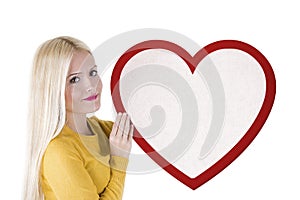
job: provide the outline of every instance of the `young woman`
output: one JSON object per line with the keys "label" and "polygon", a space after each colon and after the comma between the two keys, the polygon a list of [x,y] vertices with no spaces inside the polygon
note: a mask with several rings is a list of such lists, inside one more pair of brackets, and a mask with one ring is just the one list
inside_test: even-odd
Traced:
{"label": "young woman", "polygon": [[134,128],[127,113],[118,113],[115,123],[99,119],[94,116],[88,118],[86,114],[96,112],[100,107],[102,84],[101,80],[97,73],[97,66],[90,50],[83,42],[71,37],[59,37],[48,41],[41,45],[35,56],[33,66],[29,117],[30,127],[28,159],[24,196],[25,200],[52,200],[56,199],[67,200],[83,199],[94,200],[102,199],[117,200],[122,198],[126,169],[131,148],[132,138]]}

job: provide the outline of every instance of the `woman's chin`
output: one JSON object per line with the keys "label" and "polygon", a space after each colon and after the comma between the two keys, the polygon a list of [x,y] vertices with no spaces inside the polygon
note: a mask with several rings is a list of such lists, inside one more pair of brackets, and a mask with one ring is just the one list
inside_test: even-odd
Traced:
{"label": "woman's chin", "polygon": [[101,105],[100,102],[99,103],[95,105],[93,113],[94,112],[95,112],[99,110]]}

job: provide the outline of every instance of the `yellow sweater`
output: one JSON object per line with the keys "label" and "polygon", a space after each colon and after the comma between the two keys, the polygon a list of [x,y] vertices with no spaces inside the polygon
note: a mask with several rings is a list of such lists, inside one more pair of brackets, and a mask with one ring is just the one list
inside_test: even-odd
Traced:
{"label": "yellow sweater", "polygon": [[88,122],[94,135],[90,136],[83,136],[75,132],[65,125],[60,134],[50,142],[44,154],[41,166],[41,177],[40,181],[44,194],[45,200],[84,200],[118,200],[122,198],[124,183],[128,159],[110,155],[108,138],[112,128],[113,122],[109,121],[100,120],[95,117],[90,117]]}

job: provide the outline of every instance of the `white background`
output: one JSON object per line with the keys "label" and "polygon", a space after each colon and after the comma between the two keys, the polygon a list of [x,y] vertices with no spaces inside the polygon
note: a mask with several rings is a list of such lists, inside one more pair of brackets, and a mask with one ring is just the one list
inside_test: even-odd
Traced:
{"label": "white background", "polygon": [[1,123],[1,131],[0,148],[1,158],[0,181],[1,199],[21,199],[22,184],[24,171],[27,109],[29,86],[29,76],[33,54],[40,43],[48,39],[62,35],[70,35],[81,39],[93,49],[106,40],[117,34],[127,31],[140,28],[158,28],[169,29],[185,35],[203,46],[214,41],[225,39],[232,39],[241,40],[250,44],[258,49],[267,57],[275,72],[277,83],[277,93],[273,109],[263,129],[253,142],[238,159],[217,176],[196,190],[191,190],[163,171],[145,175],[128,175],[126,181],[124,200],[144,199],[233,199],[299,199],[299,181],[300,175],[299,154],[300,150],[299,139],[299,96],[299,48],[300,43],[299,20],[299,8],[295,1],[262,1],[256,0],[247,2],[243,1],[190,1],[186,0],[181,2],[156,0],[148,1],[70,1],[54,0],[46,2],[40,1],[12,1],[0,2],[0,40],[1,72],[0,79],[1,95],[0,99]]}

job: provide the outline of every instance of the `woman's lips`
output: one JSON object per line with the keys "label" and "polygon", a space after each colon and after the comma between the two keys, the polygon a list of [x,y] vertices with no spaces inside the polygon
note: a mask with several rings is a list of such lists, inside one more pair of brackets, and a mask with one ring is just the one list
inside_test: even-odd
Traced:
{"label": "woman's lips", "polygon": [[98,95],[99,94],[95,94],[95,95],[90,96],[82,100],[90,101],[93,101],[97,99]]}

